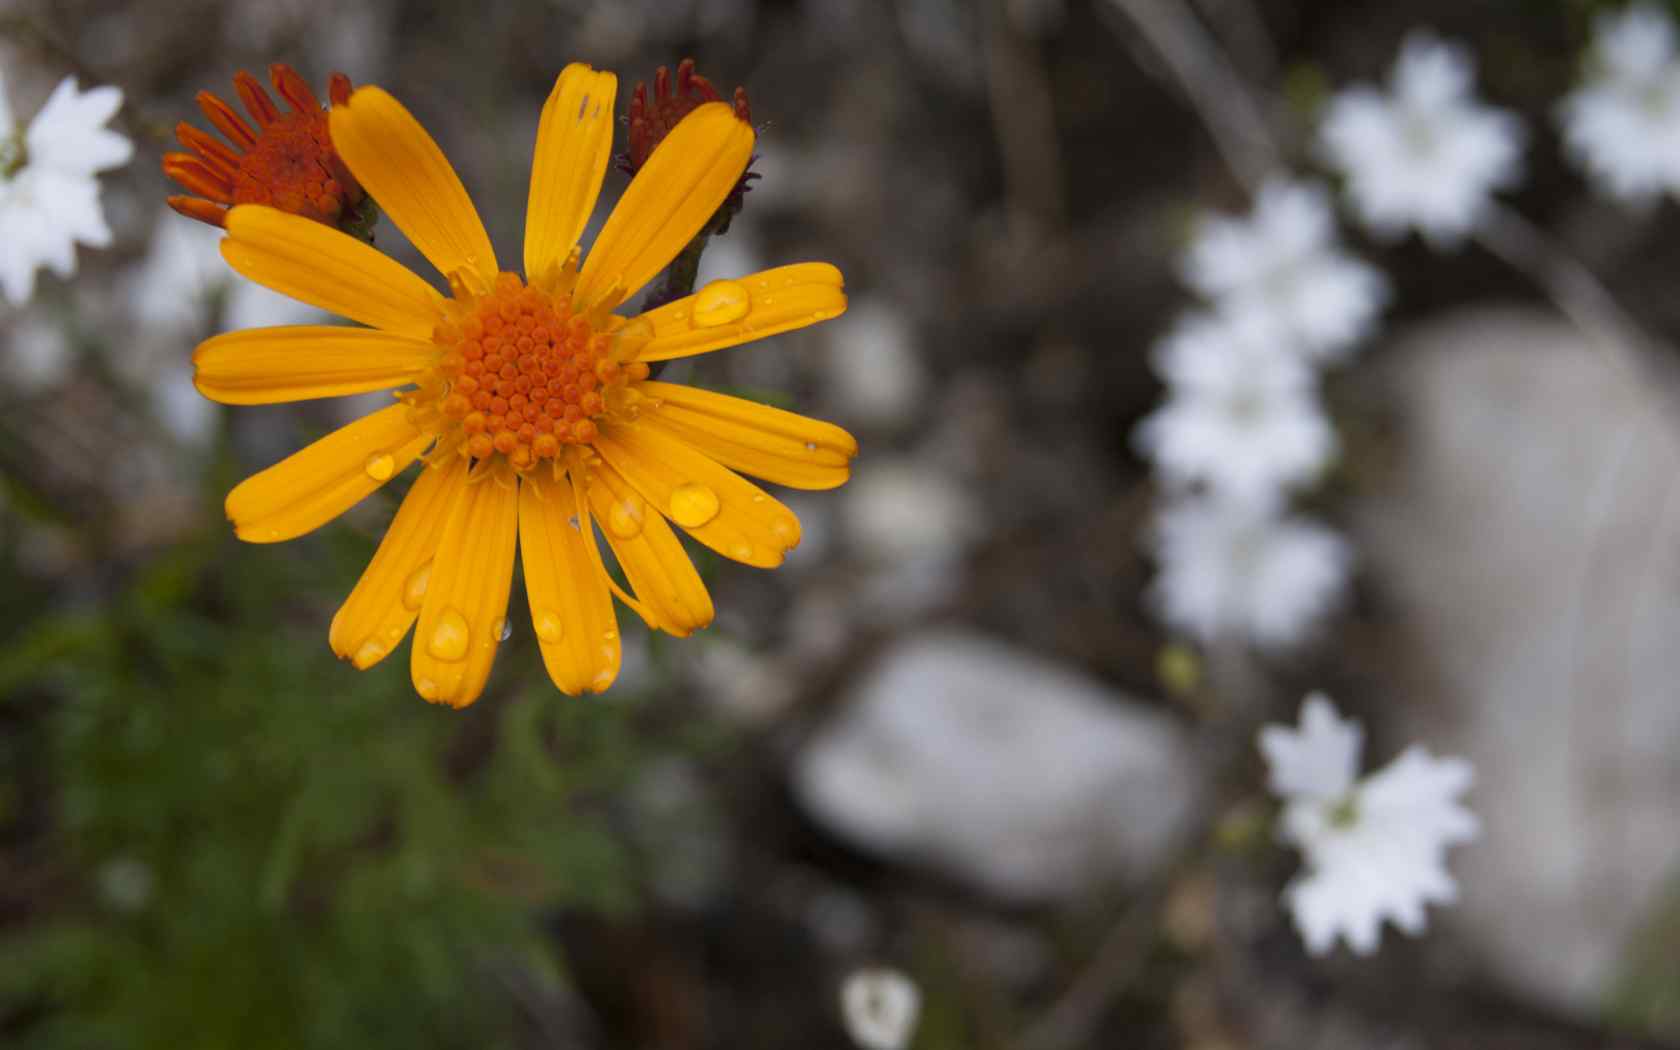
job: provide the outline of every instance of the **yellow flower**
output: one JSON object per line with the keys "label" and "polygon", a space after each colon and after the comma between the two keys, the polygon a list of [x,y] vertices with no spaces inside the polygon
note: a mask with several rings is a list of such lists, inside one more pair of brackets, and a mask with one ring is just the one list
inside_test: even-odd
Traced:
{"label": "yellow flower", "polygon": [[[711,599],[667,519],[725,558],[771,568],[800,540],[796,516],[736,471],[797,488],[826,489],[845,482],[857,443],[841,428],[752,402],[649,379],[647,363],[706,353],[838,316],[847,306],[838,269],[823,263],[796,264],[722,282],[631,319],[611,312],[659,273],[715,213],[751,158],[755,133],[722,102],[702,105],[680,123],[630,184],[581,266],[577,242],[597,199],[611,147],[615,77],[574,63],[561,74],[540,118],[529,197],[523,262],[526,279],[500,270],[484,227],[452,166],[418,122],[389,93],[367,86],[330,112],[332,142],[352,172],[417,249],[449,280],[450,298],[366,244],[327,226],[263,206],[237,206],[227,214],[223,256],[240,273],[277,291],[371,327],[304,326],[232,332],[201,343],[194,356],[199,391],[226,404],[273,403],[404,387],[397,403],[342,428],[235,487],[225,504],[238,536],[253,543],[289,540],[331,520],[421,459],[425,464],[365,572],[333,620],[329,640],[336,653],[364,670],[390,654],[418,618],[410,665],[415,689],[428,700],[464,707],[481,693],[504,629],[516,544],[521,550],[534,631],[551,678],[567,694],[605,690],[621,665],[613,593],[654,627],[681,636],[711,622]],[[599,521],[633,594],[617,586],[604,567],[591,522]]]}

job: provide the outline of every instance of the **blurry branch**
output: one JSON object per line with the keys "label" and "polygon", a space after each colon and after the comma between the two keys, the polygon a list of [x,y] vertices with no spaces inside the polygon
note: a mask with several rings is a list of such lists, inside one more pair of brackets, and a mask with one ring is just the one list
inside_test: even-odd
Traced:
{"label": "blurry branch", "polygon": [[1204,19],[1223,40],[1227,49],[1241,66],[1243,73],[1255,82],[1267,83],[1276,76],[1279,65],[1277,50],[1255,4],[1247,0],[1198,0],[1197,5]]}
{"label": "blurry branch", "polygon": [[1680,377],[1660,347],[1624,309],[1587,266],[1570,254],[1561,244],[1518,213],[1495,201],[1476,234],[1479,243],[1503,262],[1533,280],[1576,327],[1636,386],[1649,383],[1657,388],[1670,408],[1680,408]]}
{"label": "blurry branch", "polygon": [[1030,42],[1021,36],[1004,9],[1005,0],[984,0],[982,16],[987,87],[997,140],[1013,212],[1027,214],[1048,228],[1060,227],[1065,217],[1061,155],[1056,129],[1053,91],[1048,72]]}
{"label": "blurry branch", "polygon": [[1248,764],[1254,753],[1254,742],[1277,697],[1256,657],[1241,640],[1228,639],[1214,645],[1208,653],[1209,690],[1223,701],[1217,714],[1202,727],[1205,763],[1214,772],[1209,792],[1199,810],[1195,827],[1186,835],[1176,860],[1138,889],[1113,922],[1084,968],[1050,1007],[1017,1041],[1014,1050],[1071,1050],[1090,1043],[1109,1008],[1142,973],[1157,940],[1167,899],[1184,878],[1205,863],[1222,815],[1221,799],[1246,792]]}
{"label": "blurry branch", "polygon": [[1161,61],[1200,118],[1230,170],[1251,191],[1255,191],[1280,162],[1280,151],[1261,107],[1239,77],[1233,65],[1186,4],[1177,0],[1109,0],[1111,6],[1133,25]]}
{"label": "blurry branch", "polygon": [[1099,1021],[1111,1002],[1142,972],[1155,940],[1169,893],[1189,864],[1171,867],[1167,876],[1155,879],[1150,885],[1137,893],[1112,925],[1084,970],[1038,1021],[1016,1043],[1017,1050],[1065,1050],[1089,1044]]}

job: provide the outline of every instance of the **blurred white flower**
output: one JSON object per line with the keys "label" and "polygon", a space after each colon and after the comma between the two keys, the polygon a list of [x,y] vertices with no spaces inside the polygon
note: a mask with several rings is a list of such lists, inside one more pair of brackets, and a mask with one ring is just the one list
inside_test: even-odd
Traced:
{"label": "blurred white flower", "polygon": [[1223,499],[1198,497],[1166,509],[1158,517],[1150,540],[1159,568],[1147,598],[1165,623],[1205,643],[1228,637],[1244,637],[1264,648],[1286,648],[1304,641],[1320,619],[1335,608],[1342,599],[1353,560],[1352,548],[1342,537],[1322,525]]}
{"label": "blurred white flower", "polygon": [[920,991],[910,979],[898,971],[884,968],[867,968],[852,973],[843,983],[840,996],[841,1011],[849,1034],[855,1043],[865,1050],[901,1050],[908,1045],[918,1019],[920,1007]]}
{"label": "blurred white flower", "polygon": [[1133,437],[1139,452],[1152,461],[1165,484],[1180,486],[1203,482],[1220,495],[1246,503],[1269,506],[1280,502],[1287,489],[1317,478],[1335,451],[1335,437],[1315,395],[1315,374],[1300,356],[1283,349],[1272,332],[1250,318],[1205,314],[1188,318],[1155,349],[1154,365],[1168,386],[1166,402],[1138,424]]}
{"label": "blurred white flower", "polygon": [[1218,216],[1203,220],[1182,264],[1186,283],[1227,311],[1275,328],[1283,344],[1321,360],[1345,356],[1354,345],[1369,335],[1390,291],[1383,273],[1337,248],[1332,207],[1323,188],[1314,185],[1272,179],[1260,189],[1252,214],[1245,218]]}
{"label": "blurred white flower", "polygon": [[112,239],[100,203],[96,173],[126,164],[132,153],[130,140],[102,126],[120,109],[123,94],[115,87],[99,87],[83,93],[68,76],[61,82],[25,130],[16,125],[0,80],[0,289],[13,304],[25,303],[33,294],[37,269],[44,265],[63,278],[75,274],[75,246],[107,247]]}
{"label": "blurred white flower", "polygon": [[880,427],[900,426],[924,414],[927,378],[911,326],[903,313],[880,299],[854,299],[846,314],[825,329],[827,344],[825,388],[834,399],[836,412],[853,425]]}
{"label": "blurred white flower", "polygon": [[1448,846],[1473,840],[1480,830],[1476,817],[1458,801],[1474,780],[1472,766],[1460,758],[1435,759],[1422,747],[1413,745],[1387,766],[1364,779],[1356,780],[1361,731],[1357,723],[1341,719],[1327,698],[1317,692],[1304,700],[1299,729],[1274,725],[1261,729],[1259,744],[1271,768],[1271,789],[1285,801],[1280,834],[1302,852],[1307,870],[1286,887],[1283,897],[1311,954],[1328,953],[1339,935],[1357,955],[1375,952],[1385,918],[1408,935],[1419,935],[1426,926],[1425,905],[1451,903],[1458,890],[1444,863]]}
{"label": "blurred white flower", "polygon": [[71,341],[63,326],[31,312],[24,315],[7,331],[4,342],[5,352],[0,357],[0,371],[10,392],[31,395],[58,386],[68,377],[73,360]]}
{"label": "blurred white flower", "polygon": [[983,506],[955,476],[926,461],[908,456],[880,461],[849,483],[841,495],[840,513],[842,532],[863,563],[852,593],[862,613],[877,623],[914,616],[946,599],[962,581],[961,567],[972,546],[984,535],[986,524]]}
{"label": "blurred white flower", "polygon": [[1455,245],[1481,221],[1493,192],[1516,185],[1520,178],[1524,128],[1513,114],[1477,103],[1472,92],[1475,63],[1467,51],[1425,31],[1409,35],[1393,70],[1389,93],[1360,85],[1337,94],[1330,103],[1320,130],[1319,144],[1326,161],[1346,177],[1348,190],[1358,215],[1376,234],[1396,238],[1414,227],[1439,248]]}
{"label": "blurred white flower", "polygon": [[1564,99],[1559,109],[1567,151],[1608,194],[1629,202],[1648,204],[1664,190],[1680,194],[1680,61],[1676,60],[1674,23],[1662,9],[1643,2],[1617,14],[1603,14],[1597,19],[1584,84]]}

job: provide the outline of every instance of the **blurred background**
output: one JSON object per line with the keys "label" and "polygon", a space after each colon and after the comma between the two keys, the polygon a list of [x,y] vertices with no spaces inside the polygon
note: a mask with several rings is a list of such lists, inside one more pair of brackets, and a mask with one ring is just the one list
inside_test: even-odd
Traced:
{"label": "blurred background", "polygon": [[[1339,84],[1383,78],[1408,28],[1427,24],[1475,50],[1482,95],[1528,122],[1527,179],[1507,200],[1591,269],[1656,340],[1680,336],[1680,218],[1671,202],[1640,213],[1602,201],[1562,158],[1554,119],[1602,5],[1581,0],[1185,0],[562,0],[519,2],[0,0],[0,63],[15,113],[27,120],[62,76],[122,87],[134,163],[101,179],[115,242],[0,317],[0,1044],[34,1048],[848,1047],[836,989],[858,965],[892,964],[922,989],[916,1048],[1563,1048],[1680,1046],[1680,442],[1639,383],[1596,358],[1539,288],[1486,251],[1346,240],[1394,284],[1380,335],[1324,389],[1342,452],[1309,508],[1349,536],[1358,558],[1351,599],[1311,644],[1281,655],[1199,651],[1150,617],[1147,533],[1159,494],[1129,434],[1163,396],[1148,351],[1192,301],[1177,272],[1195,217],[1248,200],[1134,12],[1197,18],[1260,98],[1297,170],[1317,105]],[[559,68],[583,59],[631,84],[689,55],[722,91],[745,85],[762,131],[746,209],[705,254],[701,280],[812,258],[841,266],[852,305],[841,320],[672,368],[669,378],[756,395],[848,427],[863,450],[844,489],[792,495],[805,542],[775,574],[703,559],[719,618],[692,640],[652,637],[625,613],[626,670],[606,696],[568,700],[544,675],[517,582],[509,637],[484,698],[460,713],[420,702],[400,658],[358,675],[328,650],[327,625],[384,531],[400,486],[304,539],[268,548],[239,544],[220,509],[229,487],[372,403],[223,409],[192,390],[190,350],[211,332],[314,316],[227,273],[213,231],[168,212],[159,160],[201,88],[231,97],[231,75],[286,60],[322,91],[329,71],[388,87],[418,115],[458,167],[506,262],[517,257],[537,114]],[[1299,861],[1274,843],[1253,726],[1289,716],[1314,687],[1366,723],[1368,766],[1416,741],[1475,762],[1483,839],[1451,854],[1463,898],[1415,941],[1389,930],[1376,958],[1307,957],[1277,899]],[[429,274],[388,222],[378,243]],[[602,212],[626,182],[610,172]]]}

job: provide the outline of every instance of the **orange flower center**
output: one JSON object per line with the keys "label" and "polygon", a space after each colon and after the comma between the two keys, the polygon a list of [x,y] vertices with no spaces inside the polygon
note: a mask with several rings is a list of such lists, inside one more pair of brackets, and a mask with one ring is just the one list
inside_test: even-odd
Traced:
{"label": "orange flower center", "polygon": [[434,399],[443,419],[444,442],[481,461],[499,454],[518,471],[560,456],[565,445],[589,445],[599,435],[598,419],[636,399],[628,384],[648,378],[648,366],[632,359],[652,333],[644,321],[626,324],[604,311],[575,312],[567,280],[551,290],[526,285],[517,275],[503,272],[487,295],[474,295],[456,280],[456,299],[448,306],[450,317],[433,331],[441,353]]}

